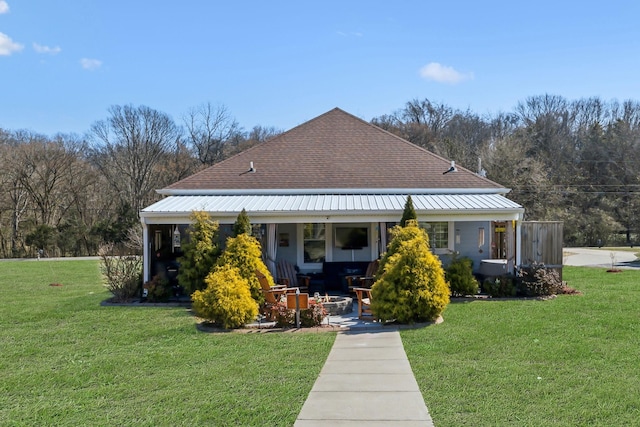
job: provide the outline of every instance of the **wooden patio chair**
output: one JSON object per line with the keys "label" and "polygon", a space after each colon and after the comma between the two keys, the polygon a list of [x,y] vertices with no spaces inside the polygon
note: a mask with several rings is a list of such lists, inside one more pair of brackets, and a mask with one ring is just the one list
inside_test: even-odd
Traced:
{"label": "wooden patio chair", "polygon": [[301,292],[307,292],[310,281],[310,276],[300,275],[295,266],[286,260],[283,259],[278,262],[276,268],[278,277],[276,281],[280,284],[290,288],[300,288]]}
{"label": "wooden patio chair", "polygon": [[356,293],[358,301],[358,318],[362,320],[376,320],[371,309],[371,300],[372,302],[371,293],[371,288],[363,288],[357,287],[353,289]]}
{"label": "wooden patio chair", "polygon": [[267,303],[276,304],[281,299],[282,295],[289,293],[295,293],[298,288],[293,286],[292,288],[281,285],[270,286],[268,281],[266,277],[263,273],[256,269],[255,273],[261,286],[263,294]]}
{"label": "wooden patio chair", "polygon": [[347,283],[349,288],[351,292],[355,292],[356,287],[366,288],[370,288],[372,286],[375,279],[375,275],[377,271],[379,266],[379,260],[375,260],[370,262],[368,266],[364,276],[353,275],[351,276],[346,276]]}

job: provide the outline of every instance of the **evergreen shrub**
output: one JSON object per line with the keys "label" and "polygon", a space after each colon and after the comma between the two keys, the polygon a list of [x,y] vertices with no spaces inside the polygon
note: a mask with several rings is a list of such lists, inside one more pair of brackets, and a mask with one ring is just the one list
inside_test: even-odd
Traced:
{"label": "evergreen shrub", "polygon": [[228,329],[238,328],[255,319],[258,314],[258,305],[252,297],[247,280],[243,278],[237,268],[230,265],[222,265],[215,268],[213,272],[209,274],[205,280],[207,287],[203,290],[197,290],[192,294],[193,310],[198,316]]}
{"label": "evergreen shrub", "polygon": [[264,296],[259,282],[254,271],[258,270],[266,276],[268,282],[271,287],[275,285],[273,278],[268,269],[262,260],[262,252],[260,242],[254,237],[243,233],[235,237],[231,237],[227,239],[226,249],[217,261],[217,266],[229,265],[237,268],[241,277],[248,281],[251,295],[254,299],[260,305],[264,303]]}
{"label": "evergreen shrub", "polygon": [[199,211],[193,211],[190,217],[192,223],[188,230],[189,240],[182,245],[183,252],[183,256],[179,258],[180,267],[178,274],[178,283],[189,293],[205,288],[205,279],[213,268],[220,254],[218,246],[218,237],[219,227],[218,223],[212,220],[207,212]]}
{"label": "evergreen shrub", "polygon": [[454,296],[476,295],[479,290],[479,284],[476,278],[474,277],[472,267],[473,263],[471,259],[464,257],[462,258],[454,257],[450,264],[446,269],[445,274],[446,280],[448,281],[451,293]]}
{"label": "evergreen shrub", "polygon": [[246,234],[251,235],[252,227],[248,216],[245,209],[243,208],[236,220],[233,226],[233,236],[235,237],[241,234]]}
{"label": "evergreen shrub", "polygon": [[377,279],[372,287],[372,295],[371,308],[375,317],[384,322],[389,321],[395,321],[399,323],[409,323],[429,321],[435,320],[447,306],[450,300],[449,296],[450,292],[440,260],[430,251],[427,233],[419,227],[416,220],[409,220],[405,227],[397,226],[391,230],[392,239],[385,254],[380,262]]}
{"label": "evergreen shrub", "polygon": [[417,220],[417,216],[412,200],[411,196],[409,195],[406,200],[403,212],[400,223],[402,227],[406,226],[407,221]]}

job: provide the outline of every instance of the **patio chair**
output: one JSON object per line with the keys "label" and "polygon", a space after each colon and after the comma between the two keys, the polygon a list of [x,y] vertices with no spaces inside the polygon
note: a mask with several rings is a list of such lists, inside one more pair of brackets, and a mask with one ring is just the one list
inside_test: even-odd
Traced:
{"label": "patio chair", "polygon": [[351,276],[346,276],[347,283],[349,288],[351,292],[355,292],[356,287],[366,288],[370,288],[372,286],[375,279],[375,275],[377,271],[379,266],[379,260],[374,260],[368,265],[364,276],[353,275]]}
{"label": "patio chair", "polygon": [[281,299],[282,295],[289,293],[295,293],[298,288],[296,287],[291,288],[281,285],[270,286],[268,281],[266,277],[263,273],[256,269],[255,273],[261,286],[263,294],[266,302],[272,304],[276,304]]}
{"label": "patio chair", "polygon": [[290,288],[300,288],[301,292],[307,292],[310,281],[310,276],[301,275],[297,270],[296,266],[283,259],[278,262],[276,268],[278,277],[276,281],[280,284]]}
{"label": "patio chair", "polygon": [[371,293],[371,288],[363,288],[357,287],[353,289],[356,293],[358,300],[358,318],[362,320],[376,320],[371,309],[371,300],[372,302]]}

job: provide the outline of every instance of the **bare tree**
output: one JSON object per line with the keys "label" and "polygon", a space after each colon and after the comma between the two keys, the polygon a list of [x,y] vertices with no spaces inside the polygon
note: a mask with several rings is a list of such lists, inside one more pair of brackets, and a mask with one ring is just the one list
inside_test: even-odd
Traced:
{"label": "bare tree", "polygon": [[36,224],[51,226],[56,226],[70,206],[68,196],[70,187],[75,177],[74,170],[77,157],[75,152],[68,149],[63,138],[53,141],[39,135],[27,133],[21,133],[19,137],[22,141],[19,152],[22,166],[19,177],[21,185],[27,192],[32,202],[37,208]]}
{"label": "bare tree", "polygon": [[27,190],[22,185],[20,180],[22,164],[19,153],[19,146],[14,134],[3,130],[0,134],[0,202],[3,206],[0,210],[0,218],[3,230],[7,229],[8,233],[2,232],[2,251],[5,256],[15,256],[19,255],[20,238],[19,233],[20,226],[26,215],[29,204],[29,198]]}
{"label": "bare tree", "polygon": [[556,206],[552,198],[556,196],[550,191],[552,187],[547,177],[548,175],[543,162],[527,155],[527,149],[525,142],[515,137],[496,140],[491,146],[486,146],[482,152],[483,165],[487,172],[487,177],[512,189],[508,197],[524,206],[527,218],[540,220],[547,217],[549,210],[549,206]]}
{"label": "bare tree", "polygon": [[258,125],[253,127],[249,133],[238,142],[231,145],[230,149],[225,150],[225,158],[243,151],[268,140],[284,132],[283,131],[274,127],[265,127]]}
{"label": "bare tree", "polygon": [[214,107],[211,103],[207,103],[191,109],[184,118],[184,122],[187,130],[188,137],[188,141],[192,148],[197,159],[203,164],[209,166],[225,158],[225,147],[229,144],[239,142],[241,134],[241,128],[234,118],[232,118],[225,106],[220,106]]}
{"label": "bare tree", "polygon": [[180,131],[171,118],[166,114],[145,106],[135,107],[131,105],[113,106],[109,109],[110,118],[94,123],[91,128],[91,135],[93,143],[92,160],[120,198],[122,203],[127,203],[136,213],[155,199],[154,190],[167,184],[166,179],[159,170],[162,163],[173,146],[180,137]]}
{"label": "bare tree", "polygon": [[456,113],[448,122],[442,132],[442,139],[438,144],[440,148],[440,154],[455,161],[461,165],[473,170],[477,164],[477,160],[483,147],[490,144],[492,140],[492,128],[490,122],[485,120],[469,111]]}
{"label": "bare tree", "polygon": [[268,127],[257,125],[252,128],[252,129],[247,136],[247,140],[252,141],[256,143],[261,143],[266,141],[274,137],[283,133],[283,130],[277,128],[272,126]]}

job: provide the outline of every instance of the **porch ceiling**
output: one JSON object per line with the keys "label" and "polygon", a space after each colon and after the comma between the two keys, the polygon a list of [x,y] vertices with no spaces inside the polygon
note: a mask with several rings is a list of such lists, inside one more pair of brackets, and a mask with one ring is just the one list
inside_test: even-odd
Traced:
{"label": "porch ceiling", "polygon": [[[208,211],[212,216],[236,215],[244,208],[250,216],[273,215],[283,216],[336,215],[363,216],[395,214],[403,212],[407,194],[314,194],[292,195],[198,195],[170,196],[140,211],[141,218],[155,218],[167,216],[187,216],[194,210]],[[412,196],[414,207],[418,215],[448,214],[453,215],[464,215],[489,213],[520,214],[525,211],[520,205],[499,194],[417,194]]]}

